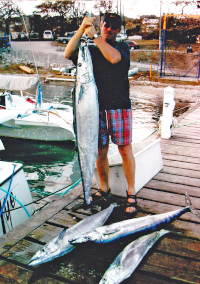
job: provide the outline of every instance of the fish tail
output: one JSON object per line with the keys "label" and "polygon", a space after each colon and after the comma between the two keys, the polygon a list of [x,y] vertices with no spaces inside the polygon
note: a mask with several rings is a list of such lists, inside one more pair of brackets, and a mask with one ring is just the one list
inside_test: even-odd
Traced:
{"label": "fish tail", "polygon": [[200,214],[192,204],[188,194],[186,191],[185,196],[185,201],[187,206],[191,212],[193,214],[197,217],[200,218]]}

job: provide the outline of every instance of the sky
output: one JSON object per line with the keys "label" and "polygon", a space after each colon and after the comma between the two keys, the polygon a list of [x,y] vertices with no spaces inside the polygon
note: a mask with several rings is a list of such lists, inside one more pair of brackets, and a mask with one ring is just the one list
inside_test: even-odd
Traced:
{"label": "sky", "polygon": [[[181,10],[180,5],[178,8],[175,4],[171,4],[177,0],[121,0],[121,9],[122,13],[124,10],[124,15],[128,17],[135,18],[136,18],[142,15],[153,15],[160,16],[160,10],[162,14],[163,13],[167,14],[168,13],[181,14]],[[41,0],[36,1],[32,0],[27,1],[21,0],[15,0],[15,1],[26,15],[30,14],[35,10],[35,6],[43,2],[45,2],[45,0],[41,1]],[[200,9],[196,9],[196,5],[190,5],[190,7],[186,7],[184,10],[184,14],[199,14],[200,16]],[[85,3],[90,11],[92,6],[93,7],[95,1],[89,1],[91,0],[87,1],[80,1]],[[115,6],[117,2],[117,1],[114,0]],[[120,5],[118,4],[119,9],[120,9]],[[119,0],[118,3],[120,2]]]}

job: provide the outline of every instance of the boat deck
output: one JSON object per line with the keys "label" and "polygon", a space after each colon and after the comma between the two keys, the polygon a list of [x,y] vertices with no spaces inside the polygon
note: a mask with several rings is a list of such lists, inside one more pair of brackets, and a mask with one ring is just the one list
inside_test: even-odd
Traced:
{"label": "boat deck", "polygon": [[[36,251],[66,228],[70,227],[89,215],[93,214],[90,209],[85,210],[82,206],[83,200],[81,184],[64,196],[54,201],[30,219],[19,226],[2,238],[0,242],[0,283],[87,283],[94,284],[99,283],[102,276],[110,264],[121,250],[129,243],[138,236],[127,237],[108,244],[100,244],[87,243],[78,245],[76,249],[66,255],[36,267],[29,267],[27,263]],[[137,194],[139,208],[136,217],[162,213],[185,207],[185,192],[187,191],[194,206],[200,211],[200,106],[198,106],[178,123],[183,126],[175,129],[174,137],[168,140],[161,140],[161,148],[164,166],[162,170]],[[160,239],[145,257],[131,277],[122,283],[132,283],[165,284],[174,283],[200,283],[200,220],[190,213],[185,213],[170,225],[164,227],[172,231]],[[121,207],[116,207],[108,220],[107,224],[132,217],[125,215]],[[114,197],[115,201],[121,201],[120,197]]]}

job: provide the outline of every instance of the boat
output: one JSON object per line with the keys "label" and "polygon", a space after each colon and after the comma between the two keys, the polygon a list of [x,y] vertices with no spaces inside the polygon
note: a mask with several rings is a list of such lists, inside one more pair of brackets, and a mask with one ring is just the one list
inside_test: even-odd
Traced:
{"label": "boat", "polygon": [[[4,75],[0,74],[0,90],[4,90],[0,94],[0,136],[18,138],[35,140],[46,141],[61,141],[74,140],[75,138],[73,127],[73,111],[71,106],[60,103],[44,103],[39,77],[32,75]],[[33,88],[36,88],[36,95],[35,100],[25,97],[23,92]]]}
{"label": "boat", "polygon": [[[25,177],[22,164],[3,161],[0,161],[0,237],[7,233],[20,224],[31,217],[35,211],[32,198],[28,184]],[[0,139],[0,150],[4,150],[3,144]]]}
{"label": "boat", "polygon": [[[138,142],[132,143],[132,148],[135,161],[136,172],[135,173],[135,189],[136,193],[143,187],[163,168],[163,164],[160,143],[160,139],[156,139],[154,140],[149,140]],[[108,156],[109,166],[109,184],[112,194],[115,195],[125,197],[127,196],[128,185],[123,168],[122,158],[118,151]],[[96,168],[93,179],[94,188],[100,188],[100,181],[97,170]]]}

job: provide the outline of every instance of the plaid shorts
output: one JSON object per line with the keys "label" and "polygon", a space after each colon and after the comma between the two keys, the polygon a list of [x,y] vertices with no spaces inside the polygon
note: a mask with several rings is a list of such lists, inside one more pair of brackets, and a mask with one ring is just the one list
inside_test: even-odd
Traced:
{"label": "plaid shorts", "polygon": [[109,142],[109,136],[111,136],[111,140],[114,144],[121,145],[127,145],[132,143],[132,110],[130,109],[119,109],[115,110],[101,111],[99,113],[99,146],[103,146],[108,144]]}

